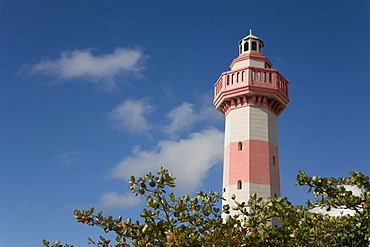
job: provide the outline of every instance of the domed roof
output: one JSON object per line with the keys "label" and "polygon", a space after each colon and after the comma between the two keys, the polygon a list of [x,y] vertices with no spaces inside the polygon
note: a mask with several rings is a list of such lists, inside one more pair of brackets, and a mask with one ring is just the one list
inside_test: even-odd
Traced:
{"label": "domed roof", "polygon": [[252,29],[250,29],[250,31],[249,35],[245,37],[246,38],[244,39],[249,38],[259,39],[259,37],[253,35],[252,33]]}
{"label": "domed roof", "polygon": [[251,39],[257,40],[261,42],[261,43],[263,47],[263,41],[258,37],[252,34],[252,29],[250,29],[249,35],[240,40],[239,43],[240,44],[243,42],[241,41],[245,41]]}

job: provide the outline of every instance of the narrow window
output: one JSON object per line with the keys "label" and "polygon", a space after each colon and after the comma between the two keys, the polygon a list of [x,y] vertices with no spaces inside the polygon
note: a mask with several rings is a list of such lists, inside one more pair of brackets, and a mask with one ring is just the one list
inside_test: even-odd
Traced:
{"label": "narrow window", "polygon": [[238,151],[241,151],[242,149],[242,142],[239,142],[238,145]]}
{"label": "narrow window", "polygon": [[226,192],[226,188],[223,188],[223,192]]}
{"label": "narrow window", "polygon": [[275,156],[272,157],[273,165],[275,166],[276,165]]}
{"label": "narrow window", "polygon": [[249,43],[247,42],[245,43],[244,44],[244,51],[248,51],[249,49]]}
{"label": "narrow window", "polygon": [[242,189],[242,182],[243,181],[239,180],[237,182],[237,189],[240,190]]}
{"label": "narrow window", "polygon": [[257,50],[257,44],[254,40],[252,43],[252,50],[255,51]]}

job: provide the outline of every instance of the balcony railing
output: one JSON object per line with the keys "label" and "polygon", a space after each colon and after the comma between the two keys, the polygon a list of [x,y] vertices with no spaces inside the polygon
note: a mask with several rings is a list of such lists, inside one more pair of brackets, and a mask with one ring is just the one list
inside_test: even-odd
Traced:
{"label": "balcony railing", "polygon": [[214,96],[216,100],[220,93],[237,88],[247,86],[252,86],[257,87],[274,89],[283,94],[288,99],[288,82],[277,70],[265,68],[251,67],[247,67],[236,70],[225,72],[221,75],[217,81],[214,86]]}

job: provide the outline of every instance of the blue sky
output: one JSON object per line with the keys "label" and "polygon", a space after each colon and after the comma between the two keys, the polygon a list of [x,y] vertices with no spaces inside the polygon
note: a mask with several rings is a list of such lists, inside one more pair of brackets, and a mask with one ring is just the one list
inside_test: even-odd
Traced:
{"label": "blue sky", "polygon": [[193,193],[198,190],[221,190],[222,170],[223,116],[212,107],[212,85],[237,55],[237,42],[249,33],[249,28],[265,42],[264,54],[289,81],[290,103],[278,120],[282,194],[289,197],[294,203],[303,203],[307,197],[303,190],[294,186],[297,170],[304,170],[311,175],[334,176],[346,176],[350,170],[358,170],[370,175],[369,127],[370,123],[370,1],[114,1],[1,1],[0,5],[1,61],[0,74],[0,246],[40,246],[43,238],[50,240],[59,239],[77,246],[87,246],[87,236],[95,237],[102,231],[74,222],[73,209],[95,206],[108,214],[126,217],[138,215],[141,202],[128,194],[127,179],[131,174],[139,175],[163,165],[178,177],[178,193]]}

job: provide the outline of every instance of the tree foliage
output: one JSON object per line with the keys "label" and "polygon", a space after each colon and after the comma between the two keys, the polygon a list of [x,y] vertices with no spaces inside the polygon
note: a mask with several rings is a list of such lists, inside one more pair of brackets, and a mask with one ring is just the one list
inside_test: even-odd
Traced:
{"label": "tree foliage", "polygon": [[[233,198],[236,206],[232,209],[238,213],[231,215],[230,206],[225,205],[221,211],[218,205],[222,198],[220,194],[213,192],[204,193],[199,191],[194,197],[185,196],[177,197],[170,191],[175,185],[175,178],[166,169],[162,168],[155,174],[150,173],[137,179],[132,176],[129,185],[132,192],[146,198],[146,206],[140,214],[142,221],[135,221],[130,218],[124,219],[120,217],[104,216],[102,212],[95,213],[94,208],[87,210],[75,210],[74,215],[77,221],[87,225],[101,227],[106,233],[114,232],[116,236],[115,240],[107,239],[102,236],[97,240],[89,239],[89,243],[101,247],[109,247],[144,246],[148,247],[181,246],[297,246],[368,246],[370,223],[369,219],[370,187],[370,181],[368,177],[359,172],[351,172],[348,178],[337,178],[309,177],[304,172],[300,171],[297,177],[297,185],[304,186],[318,198],[316,201],[308,201],[305,206],[295,206],[286,198],[271,198],[264,200],[253,195],[248,202],[238,202],[237,198]],[[332,208],[351,209],[355,211],[355,215],[330,216],[326,214],[312,212],[311,209],[318,206],[328,210]],[[63,245],[58,242],[50,243],[43,239],[43,245],[47,247],[74,247],[71,245]],[[361,195],[355,195],[343,185],[358,186],[362,191]],[[275,218],[279,219],[282,224],[278,227],[272,226],[271,220]]]}

